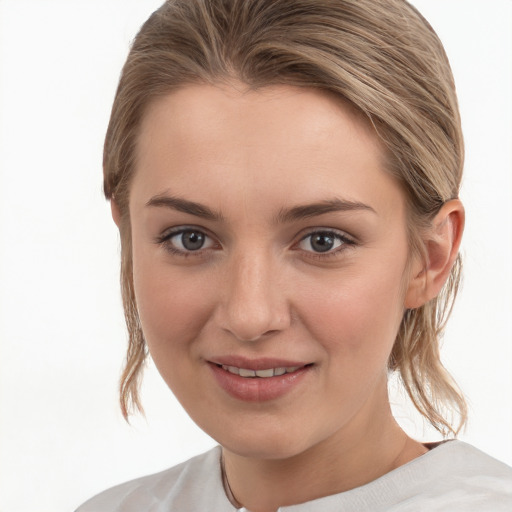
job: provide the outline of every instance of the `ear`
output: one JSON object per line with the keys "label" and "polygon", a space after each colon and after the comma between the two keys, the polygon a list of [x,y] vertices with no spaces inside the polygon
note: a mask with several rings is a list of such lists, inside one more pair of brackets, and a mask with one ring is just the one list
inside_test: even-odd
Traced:
{"label": "ear", "polygon": [[454,199],[445,203],[433,220],[429,230],[424,236],[423,242],[426,250],[426,261],[417,258],[412,266],[412,275],[407,290],[404,307],[408,309],[418,308],[438,295],[449,276],[453,265],[457,257],[464,227],[465,215],[463,206],[460,200]]}
{"label": "ear", "polygon": [[110,202],[111,206],[112,217],[115,223],[120,230],[121,222],[121,213],[118,205],[113,196]]}

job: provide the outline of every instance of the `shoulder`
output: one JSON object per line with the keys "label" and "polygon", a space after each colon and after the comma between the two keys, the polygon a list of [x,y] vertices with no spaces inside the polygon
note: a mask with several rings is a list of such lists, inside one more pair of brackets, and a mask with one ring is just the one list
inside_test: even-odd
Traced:
{"label": "shoulder", "polygon": [[290,512],[320,510],[327,512],[342,510],[349,512],[371,511],[376,512],[415,512],[419,510],[461,512],[512,512],[512,468],[466,443],[459,441],[449,441],[440,444],[425,454],[365,485],[337,495],[313,501],[310,508],[291,508]]}
{"label": "shoulder", "polygon": [[428,453],[403,467],[403,477],[409,488],[417,499],[413,500],[417,505],[427,506],[435,510],[439,509],[457,511],[491,511],[495,512],[512,510],[512,468],[466,443],[459,441],[448,441],[433,449]]}
{"label": "shoulder", "polygon": [[205,453],[164,471],[132,480],[113,487],[93,497],[78,508],[76,512],[139,512],[143,510],[157,511],[164,507],[167,511],[172,509],[192,510],[192,502],[208,497],[208,503],[216,500],[225,500],[221,481],[219,461],[221,448],[217,447]]}
{"label": "shoulder", "polygon": [[[429,452],[431,457],[425,457],[424,461],[426,466],[437,466],[446,473],[455,476],[459,475],[463,478],[470,478],[477,475],[497,479],[495,480],[510,483],[512,479],[512,468],[485,453],[471,445],[461,441],[455,440],[443,443]],[[512,488],[507,486],[507,490],[512,493]]]}

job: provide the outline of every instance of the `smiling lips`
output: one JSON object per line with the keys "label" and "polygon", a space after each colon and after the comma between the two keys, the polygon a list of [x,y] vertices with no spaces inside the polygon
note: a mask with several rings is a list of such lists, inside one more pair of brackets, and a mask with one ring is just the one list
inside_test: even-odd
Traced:
{"label": "smiling lips", "polygon": [[272,368],[260,370],[254,370],[225,365],[221,365],[222,369],[223,369],[235,375],[238,375],[245,378],[253,378],[257,377],[262,378],[266,378],[283,375],[287,373],[292,373],[298,370],[301,366],[283,367]]}
{"label": "smiling lips", "polygon": [[216,381],[222,389],[233,398],[249,402],[260,402],[274,400],[284,396],[298,387],[311,371],[313,364],[304,364],[292,362],[263,360],[255,361],[240,360],[230,358],[230,360],[210,362],[209,366],[212,371]]}

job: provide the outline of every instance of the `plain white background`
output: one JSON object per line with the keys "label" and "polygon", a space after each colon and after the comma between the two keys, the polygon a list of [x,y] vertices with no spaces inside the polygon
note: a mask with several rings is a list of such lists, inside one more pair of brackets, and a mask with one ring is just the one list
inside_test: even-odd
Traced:
{"label": "plain white background", "polygon": [[[0,499],[0,512],[62,512],[71,510],[94,493],[124,480],[163,469],[211,447],[214,443],[187,418],[150,363],[142,393],[148,419],[137,418],[131,428],[124,423],[117,406],[117,382],[126,342],[118,285],[118,236],[101,192],[101,155],[103,138],[119,73],[132,37],[146,17],[160,4],[160,0],[0,0]],[[467,395],[471,407],[469,425],[462,438],[512,465],[512,217],[511,213],[512,67],[512,2],[508,0],[414,0],[438,32],[450,56],[458,88],[468,156],[462,196],[467,209],[467,228],[464,241],[465,283],[446,336],[443,358]],[[409,432],[424,440],[436,437],[416,418],[408,420],[411,410],[394,395],[395,411]]]}

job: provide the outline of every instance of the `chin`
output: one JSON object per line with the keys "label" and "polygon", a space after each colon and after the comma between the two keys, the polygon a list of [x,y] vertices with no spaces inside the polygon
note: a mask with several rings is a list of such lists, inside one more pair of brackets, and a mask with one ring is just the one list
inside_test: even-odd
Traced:
{"label": "chin", "polygon": [[284,447],[282,439],[272,439],[268,438],[264,440],[260,439],[239,441],[220,443],[225,449],[241,457],[253,459],[266,460],[285,460],[296,456],[305,451],[305,447],[301,446],[302,443],[287,443]]}
{"label": "chin", "polygon": [[218,436],[212,436],[225,449],[241,457],[256,459],[275,460],[282,460],[291,458],[301,454],[319,442],[317,439],[313,440],[308,432],[293,432],[293,429],[283,426],[275,428],[263,428],[259,425],[253,428],[244,430],[236,428],[236,424],[234,430],[230,431],[226,428],[222,429]]}

